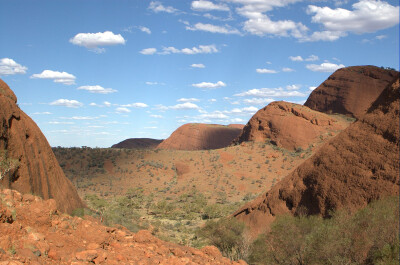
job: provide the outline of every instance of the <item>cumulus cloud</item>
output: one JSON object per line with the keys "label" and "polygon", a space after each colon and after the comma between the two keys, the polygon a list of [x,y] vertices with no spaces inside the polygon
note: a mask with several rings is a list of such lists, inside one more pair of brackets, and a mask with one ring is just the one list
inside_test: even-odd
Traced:
{"label": "cumulus cloud", "polygon": [[203,82],[195,84],[192,84],[192,86],[200,88],[206,88],[213,89],[221,87],[225,87],[227,85],[224,82],[220,81],[219,81],[215,83],[207,82]]}
{"label": "cumulus cloud", "polygon": [[176,101],[178,102],[199,102],[200,100],[196,98],[181,98]]}
{"label": "cumulus cloud", "polygon": [[3,58],[1,59],[0,60],[0,75],[6,76],[7,75],[21,74],[25,74],[28,68],[17,63],[12,59],[8,58]]}
{"label": "cumulus cloud", "polygon": [[52,121],[48,122],[50,124],[57,125],[61,124],[66,125],[74,124],[74,122],[70,122],[58,121]]}
{"label": "cumulus cloud", "polygon": [[248,105],[266,105],[274,101],[274,99],[268,98],[253,98],[249,99],[244,99],[243,102]]}
{"label": "cumulus cloud", "polygon": [[30,114],[32,115],[50,115],[53,113],[49,112],[36,112],[34,113]]}
{"label": "cumulus cloud", "polygon": [[200,107],[193,103],[189,102],[184,102],[186,103],[179,104],[172,106],[168,107],[171,109],[180,110],[199,109],[200,109]]}
{"label": "cumulus cloud", "polygon": [[104,48],[100,48],[98,47],[104,46],[108,46],[121,44],[125,44],[126,42],[124,38],[123,38],[121,34],[114,34],[113,32],[109,31],[104,31],[106,32],[90,33],[79,33],[69,40],[72,44],[85,47],[89,49],[98,53],[102,53],[106,50]]}
{"label": "cumulus cloud", "polygon": [[286,88],[288,90],[297,90],[301,88],[301,87],[302,86],[298,85],[293,84],[295,85],[287,85]]}
{"label": "cumulus cloud", "polygon": [[302,97],[306,96],[305,94],[298,91],[289,91],[282,88],[262,88],[258,89],[253,89],[240,93],[233,95],[242,97],[244,96],[263,97]]}
{"label": "cumulus cloud", "polygon": [[194,68],[205,68],[205,65],[203,64],[192,64],[191,67]]}
{"label": "cumulus cloud", "polygon": [[156,82],[152,82],[148,81],[144,83],[147,85],[165,85],[165,83]]}
{"label": "cumulus cloud", "polygon": [[76,120],[92,120],[97,119],[100,117],[84,116],[75,116],[71,117],[61,117],[61,119]]}
{"label": "cumulus cloud", "polygon": [[317,32],[313,32],[310,36],[305,36],[299,40],[301,41],[299,42],[306,42],[325,41],[335,41],[342,37],[348,36],[346,32],[336,31],[315,31]]}
{"label": "cumulus cloud", "polygon": [[240,31],[227,25],[223,26],[219,26],[211,24],[196,23],[195,25],[191,26],[186,26],[186,30],[195,31],[202,31],[214,33],[229,34],[236,34],[240,35],[241,34]]}
{"label": "cumulus cloud", "polygon": [[286,67],[282,68],[282,71],[285,72],[291,72],[296,71],[294,69]]}
{"label": "cumulus cloud", "polygon": [[76,108],[84,106],[82,105],[84,104],[76,100],[60,99],[59,99],[54,101],[50,103],[49,104],[49,105],[58,106],[63,106],[71,108]]}
{"label": "cumulus cloud", "polygon": [[309,57],[304,60],[307,61],[315,61],[319,60],[319,57],[315,55],[310,55]]}
{"label": "cumulus cloud", "polygon": [[227,5],[223,4],[214,4],[213,2],[202,0],[198,1],[193,1],[191,4],[191,9],[197,11],[207,11],[205,12],[212,11],[230,11],[229,7]]}
{"label": "cumulus cloud", "polygon": [[197,47],[178,49],[174,47],[163,47],[163,51],[159,54],[172,54],[170,53],[176,54],[180,54],[178,53],[191,55],[194,54],[207,54],[216,53],[219,51],[216,47],[215,45],[200,45]]}
{"label": "cumulus cloud", "polygon": [[312,64],[306,65],[306,68],[312,71],[317,72],[333,72],[340,68],[342,68],[346,66],[342,64],[336,64],[328,62],[326,62],[319,65],[316,64]]}
{"label": "cumulus cloud", "polygon": [[229,117],[221,112],[217,111],[212,113],[207,113],[199,115],[198,118],[203,119],[225,119],[229,118]]}
{"label": "cumulus cloud", "polygon": [[312,91],[318,87],[314,86],[311,86],[310,85],[309,90]]}
{"label": "cumulus cloud", "polygon": [[146,49],[142,49],[140,52],[141,54],[146,55],[152,55],[156,53],[157,51],[157,49],[155,48],[144,48]]}
{"label": "cumulus cloud", "polygon": [[161,115],[153,114],[151,115],[150,116],[150,117],[155,118],[163,118],[163,116]]}
{"label": "cumulus cloud", "polygon": [[91,93],[104,94],[108,94],[117,92],[117,90],[110,88],[104,88],[98,85],[94,85],[96,86],[81,86],[76,89],[81,90],[85,90]]}
{"label": "cumulus cloud", "polygon": [[267,69],[256,69],[257,74],[258,73],[265,74],[272,74],[279,73],[275,70]]}
{"label": "cumulus cloud", "polygon": [[170,13],[174,13],[178,12],[178,10],[170,6],[164,6],[158,1],[151,1],[148,8],[149,9],[156,13],[163,12]]}
{"label": "cumulus cloud", "polygon": [[115,109],[115,112],[119,114],[124,114],[129,113],[132,111],[125,107],[119,107]]}
{"label": "cumulus cloud", "polygon": [[289,56],[289,59],[292,61],[303,61],[304,59],[300,56]]}
{"label": "cumulus cloud", "polygon": [[378,0],[360,0],[360,1],[352,5],[353,10],[349,10],[340,8],[333,9],[329,7],[320,7],[313,5],[309,5],[307,12],[314,15],[312,17],[312,22],[322,24],[326,30],[333,32],[351,32],[359,34],[366,33],[376,32],[376,31],[391,27],[399,23],[399,6],[393,6],[384,1]]}
{"label": "cumulus cloud", "polygon": [[148,107],[148,105],[144,103],[139,102],[137,103],[133,103],[129,104],[121,105],[123,107],[127,107],[140,108],[144,108]]}
{"label": "cumulus cloud", "polygon": [[49,70],[44,70],[42,73],[38,74],[34,74],[29,78],[38,79],[51,79],[55,82],[57,83],[61,83],[67,85],[71,85],[75,84],[75,79],[77,78],[73,75],[66,72],[61,72]]}
{"label": "cumulus cloud", "polygon": [[142,26],[137,27],[140,29],[138,30],[142,30],[140,31],[144,32],[148,34],[151,34],[151,30],[149,28]]}

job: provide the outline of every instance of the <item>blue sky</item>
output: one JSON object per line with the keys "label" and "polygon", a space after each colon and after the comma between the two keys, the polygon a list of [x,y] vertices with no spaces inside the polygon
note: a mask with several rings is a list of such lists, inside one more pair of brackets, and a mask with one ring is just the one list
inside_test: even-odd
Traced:
{"label": "blue sky", "polygon": [[256,111],[272,101],[283,100],[302,104],[312,90],[340,67],[358,65],[372,65],[399,68],[399,4],[397,0],[324,1],[278,0],[244,0],[184,1],[104,0],[66,1],[0,0],[0,76],[16,93],[19,105],[39,126],[52,146],[75,146],[108,147],[126,138],[143,137],[164,139],[183,123],[198,122],[223,124],[240,123],[245,124]]}

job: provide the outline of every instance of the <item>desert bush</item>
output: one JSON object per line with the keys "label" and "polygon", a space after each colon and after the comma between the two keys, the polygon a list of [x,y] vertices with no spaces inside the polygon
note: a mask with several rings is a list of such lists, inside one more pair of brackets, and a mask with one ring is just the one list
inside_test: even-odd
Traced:
{"label": "desert bush", "polygon": [[241,222],[233,218],[223,218],[217,221],[210,220],[206,222],[205,226],[198,231],[198,235],[206,239],[208,243],[213,245],[217,247],[221,252],[224,256],[234,260],[245,259],[247,258],[249,247],[249,237],[246,236],[245,225]]}
{"label": "desert bush", "polygon": [[399,213],[399,198],[387,198],[371,203],[366,207],[354,213],[343,210],[332,213],[331,219],[324,219],[314,216],[302,216],[298,217],[288,216],[278,217],[271,226],[271,231],[258,237],[252,244],[248,262],[252,264],[375,264],[398,264],[399,250],[399,227],[398,223]]}

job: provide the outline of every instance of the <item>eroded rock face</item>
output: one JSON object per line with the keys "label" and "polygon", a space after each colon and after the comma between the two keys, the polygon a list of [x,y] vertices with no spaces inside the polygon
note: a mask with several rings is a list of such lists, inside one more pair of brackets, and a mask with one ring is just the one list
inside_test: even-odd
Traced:
{"label": "eroded rock face", "polygon": [[353,66],[340,69],[335,72],[325,81],[312,92],[304,105],[314,110],[326,113],[335,113],[344,114],[359,118],[366,112],[371,104],[376,100],[383,90],[399,76],[399,72],[392,70],[387,70],[372,66]]}
{"label": "eroded rock face", "polygon": [[344,129],[344,125],[339,123],[336,119],[322,113],[312,110],[307,107],[297,104],[281,101],[269,103],[270,104],[257,112],[248,122],[239,136],[233,143],[236,144],[247,141],[252,141],[261,142],[270,141],[278,146],[291,150],[298,148],[306,149],[310,144],[315,143],[320,135],[333,131]]}
{"label": "eroded rock face", "polygon": [[329,216],[329,210],[343,208],[354,210],[365,206],[370,202],[386,196],[399,194],[399,78],[393,83],[387,87],[370,107],[365,115],[319,149],[317,153],[302,164],[269,191],[264,194],[235,213],[236,218],[242,220],[249,225],[256,234],[268,228],[269,224],[274,220],[275,216],[287,213],[293,214],[302,213]]}
{"label": "eroded rock face", "polygon": [[32,119],[21,110],[16,104],[17,98],[5,82],[0,79],[0,149],[7,151],[9,157],[19,160],[20,166],[15,170],[10,172],[0,181],[0,185],[14,189],[24,193],[30,193],[39,195],[45,199],[54,198],[57,203],[58,209],[65,212],[71,212],[74,208],[79,208],[84,206],[75,189],[71,182],[67,179],[59,165],[45,137]]}
{"label": "eroded rock face", "polygon": [[[54,199],[46,200],[27,194],[23,195],[15,190],[0,190],[0,195],[4,203],[0,205],[0,261],[10,261],[4,264],[131,264],[227,264],[246,265],[244,261],[234,262],[222,256],[219,250],[213,246],[207,246],[201,249],[196,249],[163,241],[155,237],[148,230],[142,230],[136,233],[132,233],[123,227],[107,227],[91,217],[84,219],[61,214],[57,210]],[[15,249],[13,254],[9,249]]]}
{"label": "eroded rock face", "polygon": [[227,126],[211,124],[202,124],[195,123],[191,124],[187,124],[183,125],[173,132],[171,136],[158,145],[158,148],[166,149],[181,150],[202,150],[217,149],[222,148],[227,146],[241,133],[241,129],[237,125],[231,126]]}
{"label": "eroded rock face", "polygon": [[117,148],[136,149],[153,149],[157,147],[163,140],[160,140],[148,138],[131,138],[120,142],[117,144],[112,145],[111,148]]}

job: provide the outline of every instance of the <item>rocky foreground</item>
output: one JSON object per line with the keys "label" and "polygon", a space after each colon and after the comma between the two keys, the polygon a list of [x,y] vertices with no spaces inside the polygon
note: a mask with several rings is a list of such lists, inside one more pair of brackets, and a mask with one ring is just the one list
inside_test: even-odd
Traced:
{"label": "rocky foreground", "polygon": [[218,249],[213,246],[207,246],[199,250],[163,241],[151,235],[150,231],[142,230],[135,234],[122,227],[107,227],[101,224],[96,220],[70,216],[59,212],[54,199],[44,200],[30,194],[22,194],[14,190],[6,189],[0,192],[0,264],[94,264],[209,264],[247,264],[243,261],[234,262],[222,256]]}

